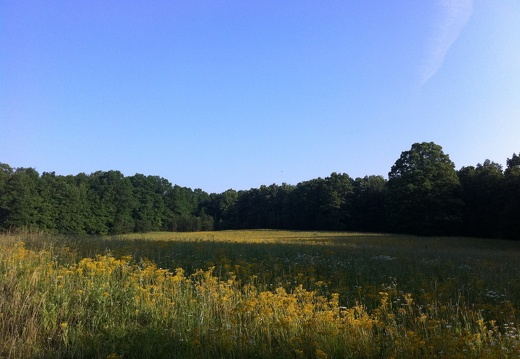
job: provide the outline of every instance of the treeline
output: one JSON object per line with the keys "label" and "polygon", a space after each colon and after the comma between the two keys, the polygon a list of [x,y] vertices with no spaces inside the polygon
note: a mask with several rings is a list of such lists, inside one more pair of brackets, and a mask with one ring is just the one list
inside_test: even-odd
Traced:
{"label": "treeline", "polygon": [[24,228],[64,233],[107,234],[164,230],[175,231],[213,230],[213,219],[199,206],[209,198],[208,194],[202,191],[173,185],[164,178],[139,174],[127,178],[119,171],[100,171],[87,175],[83,173],[73,176],[60,176],[45,171],[41,176],[33,168],[21,168],[13,169],[5,164],[0,164],[0,225],[3,229]]}
{"label": "treeline", "polygon": [[387,180],[380,176],[369,176],[353,179],[347,174],[332,173],[329,177],[313,179],[293,185],[286,184],[265,186],[241,191],[231,189],[219,194],[173,185],[163,177],[142,175],[124,176],[120,171],[99,171],[94,173],[63,176],[45,172],[41,174],[31,168],[12,168],[6,164],[0,164],[0,228],[6,230],[18,228],[36,229],[53,232],[81,234],[111,234],[154,231],[192,231],[263,228],[305,230],[345,230],[375,232],[393,232],[426,235],[463,235],[485,237],[520,239],[520,156],[513,154],[505,170],[498,164],[488,160],[475,166],[463,167],[457,172],[453,163],[437,144],[424,142],[414,144],[409,151],[403,152],[390,171]]}

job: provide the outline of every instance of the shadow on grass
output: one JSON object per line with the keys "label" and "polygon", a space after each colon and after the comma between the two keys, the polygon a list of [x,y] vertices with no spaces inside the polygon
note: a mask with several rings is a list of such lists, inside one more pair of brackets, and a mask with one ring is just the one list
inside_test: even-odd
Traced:
{"label": "shadow on grass", "polygon": [[[67,246],[77,253],[76,259],[108,254],[117,258],[130,255],[137,264],[149,259],[159,267],[173,271],[182,267],[188,275],[199,269],[215,268],[213,273],[224,281],[233,276],[242,284],[253,282],[261,290],[272,290],[281,286],[289,292],[298,285],[324,296],[339,292],[341,305],[348,307],[362,302],[369,311],[380,304],[380,291],[388,292],[397,307],[404,293],[410,293],[417,305],[424,306],[441,301],[452,304],[455,300],[460,308],[470,307],[491,319],[508,320],[500,315],[520,306],[520,284],[517,279],[520,275],[520,256],[519,243],[507,241],[494,241],[465,238],[447,238],[360,234],[330,235],[320,232],[299,236],[297,232],[291,233],[278,244],[275,240],[265,243],[233,242],[215,239],[207,240],[186,239],[154,240],[152,234],[147,238],[56,237],[55,246]],[[242,343],[237,339],[230,345],[225,344],[208,347],[207,343],[230,343],[220,340],[218,326],[210,337],[197,333],[174,333],[174,325],[166,325],[162,328],[148,327],[146,323],[138,323],[135,327],[111,328],[99,333],[78,334],[69,338],[69,346],[63,349],[58,342],[49,347],[56,348],[33,358],[106,358],[113,354],[113,359],[120,355],[124,358],[248,358],[292,357],[295,353],[285,353],[282,346],[268,350],[258,344]],[[59,263],[65,266],[71,261],[64,253],[63,258],[55,257]],[[26,244],[36,247],[40,244],[36,241]]]}
{"label": "shadow on grass", "polygon": [[196,358],[278,358],[292,354],[288,349],[273,342],[269,346],[265,343],[250,343],[232,338],[221,338],[217,336],[191,335],[191,342],[187,342],[168,329],[142,328],[138,330],[115,330],[110,332],[98,333],[95,337],[89,336],[79,336],[68,346],[57,346],[39,355],[32,356],[32,359],[105,358],[109,359],[124,358],[181,358],[185,359]]}

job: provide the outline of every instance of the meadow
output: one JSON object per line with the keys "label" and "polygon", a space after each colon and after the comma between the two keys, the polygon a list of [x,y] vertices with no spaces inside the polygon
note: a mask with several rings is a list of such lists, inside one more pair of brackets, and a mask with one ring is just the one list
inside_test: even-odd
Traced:
{"label": "meadow", "polygon": [[315,232],[257,230],[184,233],[150,233],[105,237],[52,235],[32,232],[6,233],[0,236],[0,358],[370,358],[520,358],[518,311],[520,307],[520,243],[512,241],[447,237],[426,237],[340,232]]}

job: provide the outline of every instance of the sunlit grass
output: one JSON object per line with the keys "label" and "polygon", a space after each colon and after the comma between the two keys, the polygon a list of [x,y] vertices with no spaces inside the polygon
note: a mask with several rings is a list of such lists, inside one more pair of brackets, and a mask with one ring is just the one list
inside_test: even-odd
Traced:
{"label": "sunlit grass", "polygon": [[54,237],[32,233],[0,235],[0,357],[13,358],[124,358],[163,357],[202,358],[381,358],[520,358],[517,312],[520,307],[520,245],[516,242],[481,240],[465,238],[426,238],[377,234],[275,231],[264,230],[187,233],[152,233],[100,238]]}

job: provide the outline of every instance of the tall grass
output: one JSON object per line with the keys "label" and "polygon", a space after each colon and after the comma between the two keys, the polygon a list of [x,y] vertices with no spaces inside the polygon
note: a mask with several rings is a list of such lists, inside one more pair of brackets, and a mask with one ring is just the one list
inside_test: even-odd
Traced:
{"label": "tall grass", "polygon": [[459,238],[425,238],[366,234],[274,231],[233,231],[208,233],[159,233],[108,238],[47,236],[33,233],[0,235],[0,358],[141,358],[145,357],[212,358],[436,358],[520,358],[519,328],[516,312],[520,305],[519,270],[519,243]]}

